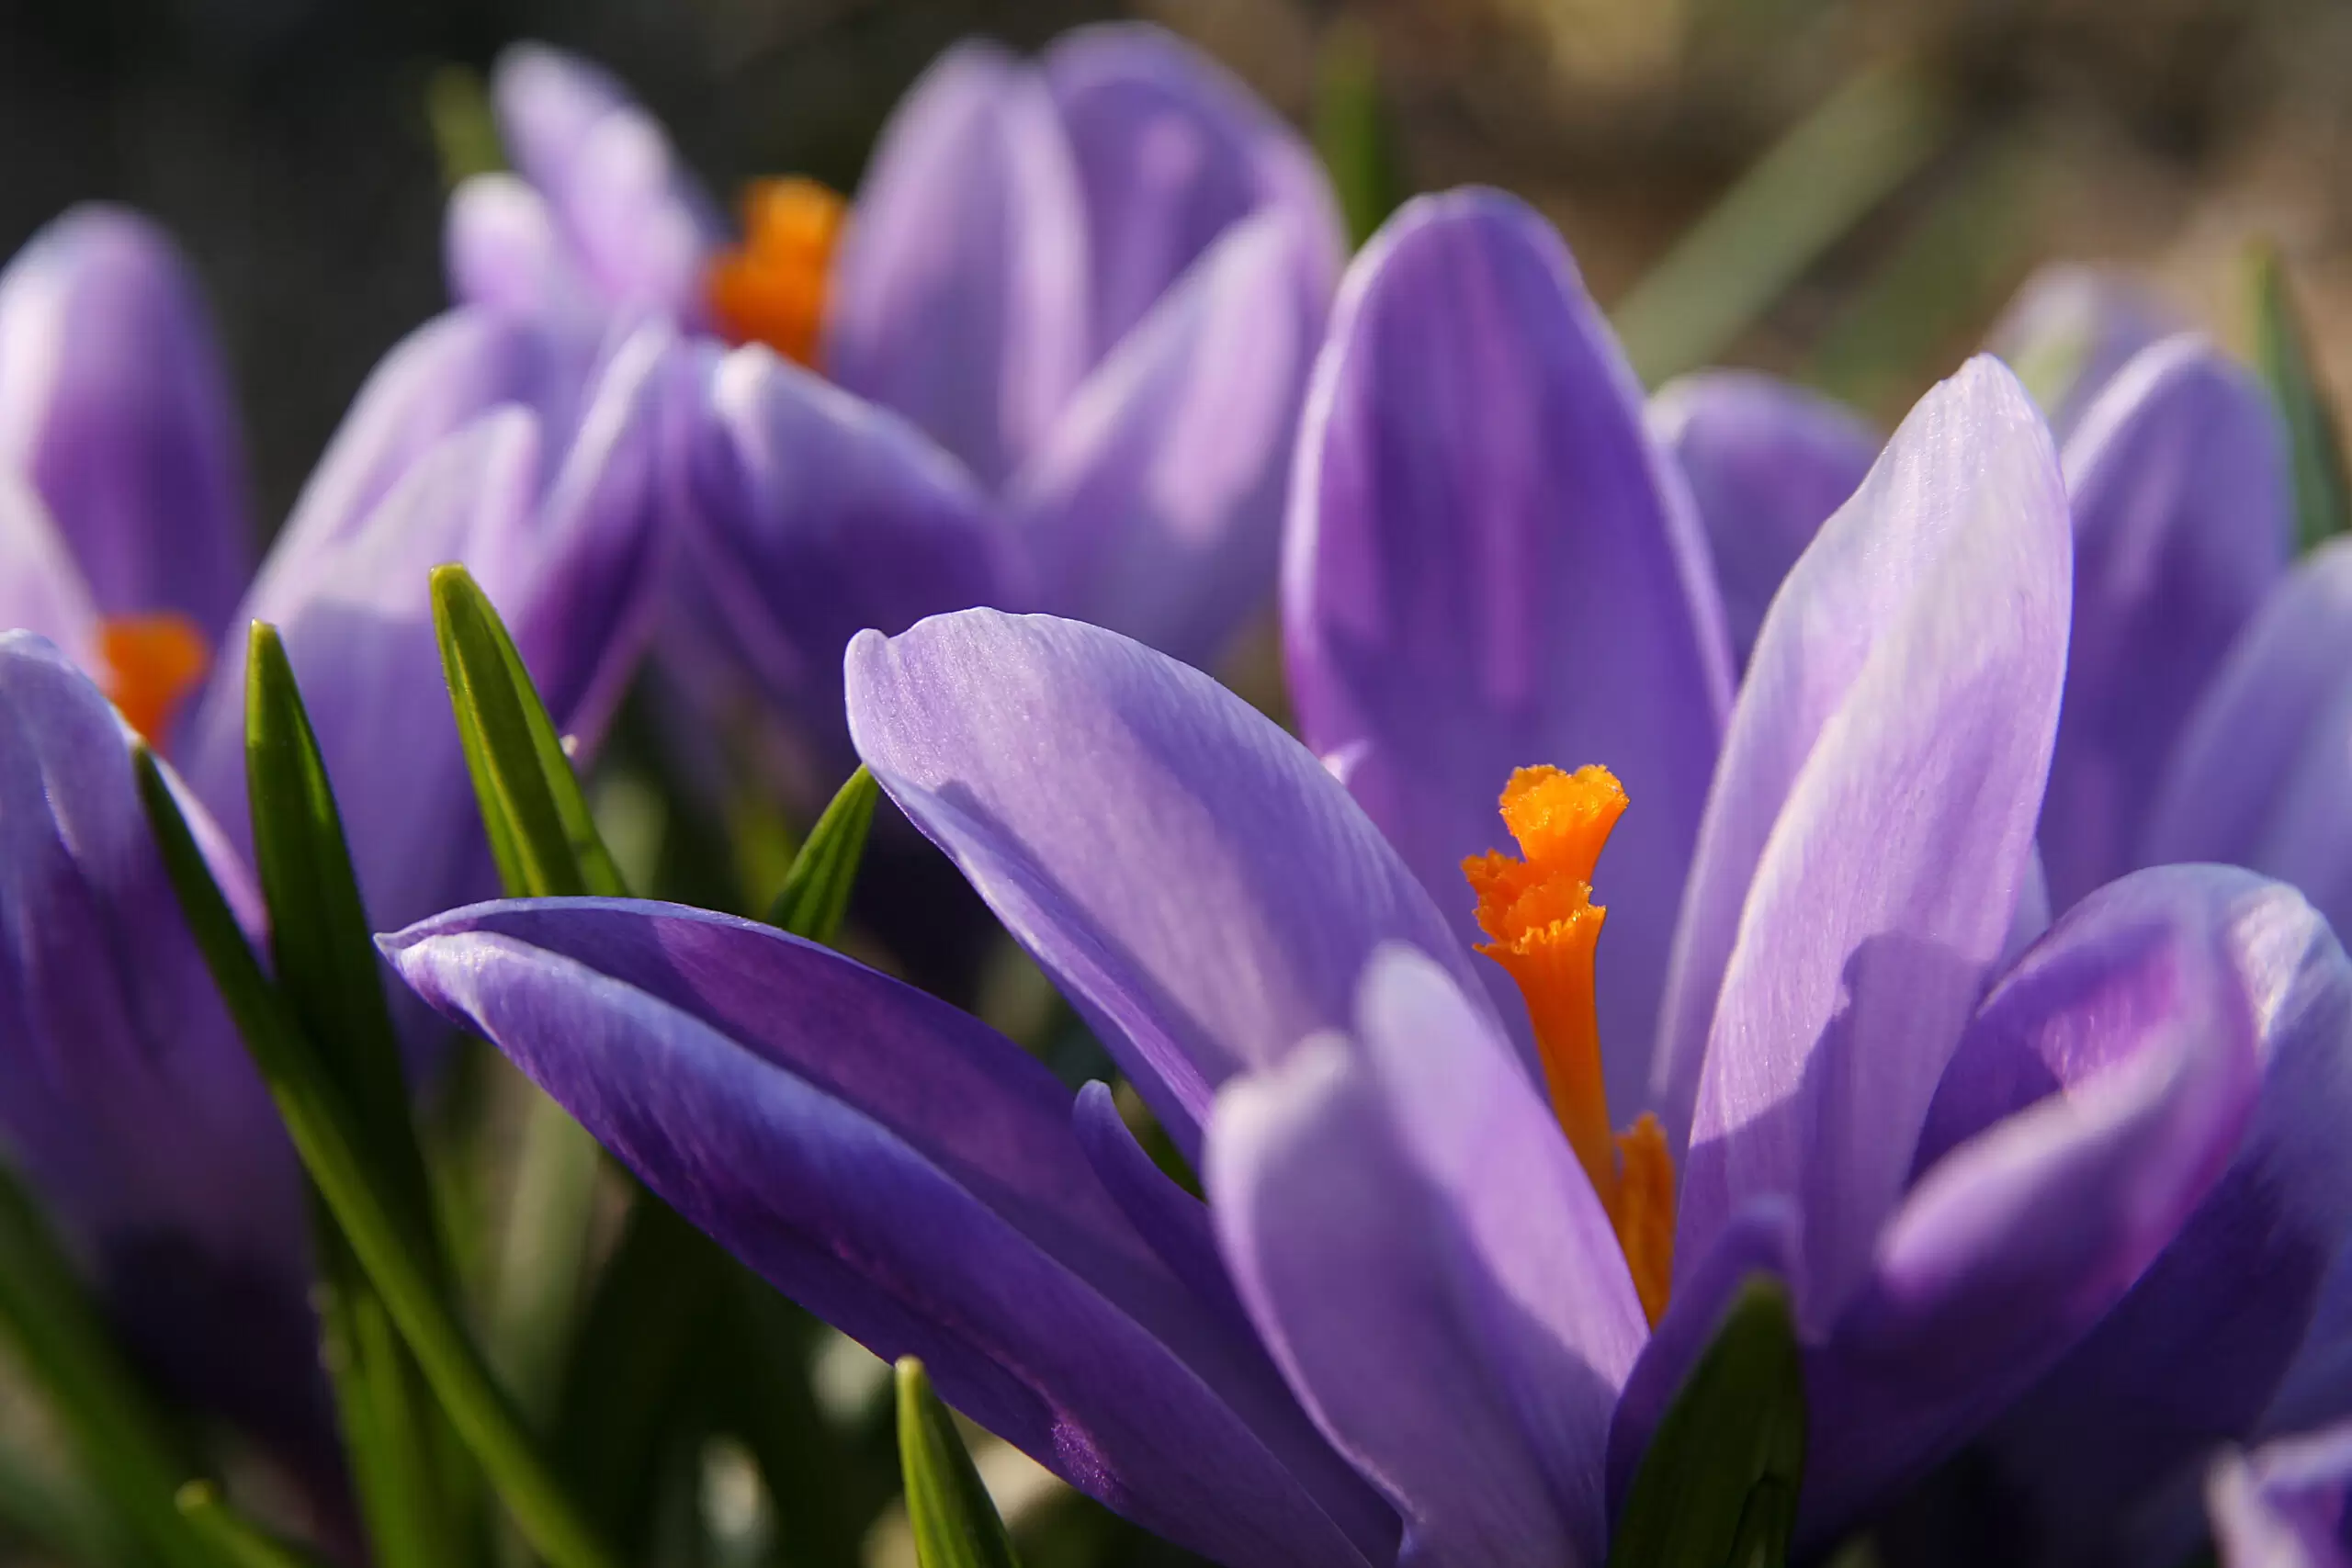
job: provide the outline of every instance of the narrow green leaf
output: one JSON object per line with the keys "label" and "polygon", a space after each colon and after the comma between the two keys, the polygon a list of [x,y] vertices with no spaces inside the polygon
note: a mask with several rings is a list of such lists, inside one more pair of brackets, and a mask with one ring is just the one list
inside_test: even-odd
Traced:
{"label": "narrow green leaf", "polygon": [[599,834],[561,741],[501,620],[486,596],[461,565],[446,564],[433,570],[431,586],[437,636],[460,737],[503,879],[509,891],[532,896],[626,896],[627,888]]}
{"label": "narrow green leaf", "polygon": [[445,184],[452,188],[472,175],[502,170],[507,165],[489,96],[479,73],[464,65],[451,63],[438,66],[425,82],[424,112]]}
{"label": "narrow green leaf", "polygon": [[1807,1427],[1802,1370],[1785,1285],[1761,1273],[1744,1284],[1710,1346],[1671,1403],[1636,1472],[1611,1544],[1611,1568],[1780,1568],[1785,1563],[1801,1489]]}
{"label": "narrow green leaf", "polygon": [[1948,106],[1923,74],[1901,62],[1866,68],[1774,144],[1686,233],[1612,310],[1613,321],[1635,369],[1649,386],[1716,359],[1826,251],[1922,166],[1946,141],[1956,121]]}
{"label": "narrow green leaf", "polygon": [[[13,1441],[0,1445],[0,1561],[12,1561],[10,1551],[28,1548],[39,1559],[96,1568],[126,1568],[143,1560],[112,1512],[99,1508],[81,1481],[56,1455],[26,1452],[24,1447]],[[28,1382],[12,1366],[0,1371],[14,1388],[26,1388]]]}
{"label": "narrow green leaf", "polygon": [[768,915],[768,923],[810,941],[829,944],[836,939],[846,913],[880,791],[870,771],[861,763],[828,806],[797,852]]}
{"label": "narrow green leaf", "polygon": [[1369,29],[1342,21],[1329,29],[1320,51],[1314,121],[1315,142],[1340,203],[1351,246],[1361,248],[1409,194],[1403,177],[1392,123],[1382,96],[1376,47]]}
{"label": "narrow green leaf", "polygon": [[2290,440],[2299,546],[2305,551],[2352,526],[2352,485],[2348,485],[2341,427],[2332,397],[2321,380],[2311,353],[2309,337],[2276,247],[2263,243],[2253,250],[2249,262],[2256,359],[2261,377],[2278,403]]}
{"label": "narrow green leaf", "polygon": [[504,1214],[497,1234],[488,1328],[495,1361],[524,1408],[538,1420],[551,1415],[562,1384],[566,1357],[576,1336],[603,1159],[600,1146],[560,1105],[535,1088],[523,1084],[527,1096]]}
{"label": "narrow green leaf", "polygon": [[357,1118],[286,1001],[264,974],[202,857],[159,765],[143,745],[133,751],[141,795],[184,915],[302,1162],[459,1436],[479,1459],[525,1537],[558,1568],[611,1568],[611,1557],[548,1469],[461,1324],[431,1265],[432,1232],[387,1191],[367,1161]]}
{"label": "narrow green leaf", "polygon": [[1017,1568],[1018,1562],[1008,1533],[944,1405],[938,1399],[920,1360],[907,1356],[897,1362],[896,1376],[899,1440],[906,1502],[921,1568]]}
{"label": "narrow green leaf", "polygon": [[236,1568],[322,1568],[319,1559],[264,1530],[229,1506],[209,1482],[192,1482],[181,1488],[175,1498],[176,1508],[191,1529],[210,1545],[220,1561]]}

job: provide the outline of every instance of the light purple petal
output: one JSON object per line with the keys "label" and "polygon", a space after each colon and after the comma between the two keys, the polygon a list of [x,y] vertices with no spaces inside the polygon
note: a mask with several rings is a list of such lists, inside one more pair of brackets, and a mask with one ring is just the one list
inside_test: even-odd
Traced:
{"label": "light purple petal", "polygon": [[232,389],[187,260],[162,230],[134,212],[84,205],[46,226],[0,274],[0,464],[31,481],[75,555],[99,612],[112,616],[175,609],[210,636],[218,634],[251,569],[253,543]]}
{"label": "light purple petal", "polygon": [[2064,451],[2075,526],[2075,605],[2065,698],[2040,835],[2054,904],[2061,908],[2134,865],[2151,802],[2188,715],[2235,637],[2284,571],[2293,526],[2284,436],[2268,394],[2249,376],[2198,337],[2171,338],[2140,354],[2111,380],[2086,414]]}
{"label": "light purple petal", "polygon": [[1493,1568],[1532,1562],[1598,1564],[1606,1550],[1603,1463],[1611,1413],[1645,1329],[1614,1235],[1563,1134],[1493,1021],[1447,971],[1422,954],[1392,948],[1375,956],[1364,980],[1356,1039],[1323,1034],[1271,1070],[1237,1080],[1220,1094],[1209,1128],[1204,1173],[1228,1265],[1262,1337],[1320,1427],[1405,1517],[1404,1560]]}
{"label": "light purple petal", "polygon": [[386,951],[408,982],[452,1019],[491,1038],[659,1194],[776,1284],[886,1357],[920,1354],[951,1402],[1108,1505],[1182,1544],[1236,1564],[1381,1562],[1391,1521],[1310,1429],[1256,1348],[1202,1307],[1162,1266],[1096,1180],[1070,1130],[1070,1094],[1015,1045],[953,1009],[808,942],[707,911],[622,901],[560,900],[480,906],[386,939]]}
{"label": "light purple petal", "polygon": [[78,566],[37,492],[17,476],[0,469],[0,629],[16,628],[33,632],[59,646],[70,660],[86,671],[95,668],[97,656],[97,613]]}
{"label": "light purple petal", "polygon": [[1682,919],[1662,1043],[1669,1136],[1694,1099],[1676,1247],[1678,1270],[1693,1266],[1735,1207],[1763,1192],[1794,1197],[1804,1215],[1805,1266],[1797,1303],[1809,1321],[1831,1312],[1860,1278],[1881,1223],[1897,1199],[1935,1083],[2009,932],[2030,862],[2064,667],[2071,541],[2063,483],[2046,431],[2012,375],[1983,357],[1923,399],[1853,500],[1824,526],[1768,615],[1718,772]]}
{"label": "light purple petal", "polygon": [[2352,1529],[2347,1529],[2346,1492],[2352,1491],[2352,1427],[2338,1427],[2270,1444],[2248,1456],[2233,1450],[2217,1457],[2207,1478],[2206,1498],[2221,1568],[2352,1568]]}
{"label": "light purple petal", "polygon": [[1273,597],[1283,498],[1306,373],[1320,320],[1295,283],[1296,244],[1283,222],[1270,214],[1229,230],[1082,386],[1040,455],[1015,478],[1010,503],[1020,539],[1035,561],[1045,607],[1117,630],[1199,667],[1211,667],[1237,630]]}
{"label": "light purple petal", "polygon": [[[2001,1410],[2114,1308],[2211,1195],[2257,1108],[2260,1004],[2242,985],[2233,931],[2209,868],[2163,868],[2117,883],[2077,906],[1999,983],[1954,1054],[1919,1145],[1923,1174],[1875,1242],[1863,1285],[1808,1370],[1815,1434],[1805,1506],[1811,1534],[1832,1531],[1959,1443]],[[2140,1369],[2140,1382],[2181,1373],[2170,1361]]]}
{"label": "light purple petal", "polygon": [[1655,393],[1646,409],[1647,425],[1685,477],[1707,536],[1736,667],[1746,666],[1770,600],[1821,525],[1858,489],[1883,445],[1876,432],[1845,406],[1795,385],[1751,371],[1711,370],[1679,378]]}
{"label": "light purple petal", "polygon": [[469,176],[450,196],[444,228],[444,259],[450,295],[461,303],[489,306],[518,314],[544,314],[588,333],[605,309],[544,197],[526,181],[503,172]]}
{"label": "light purple petal", "polygon": [[542,188],[564,185],[566,173],[597,122],[615,110],[634,106],[634,99],[621,81],[604,68],[572,53],[541,43],[525,40],[503,50],[495,63],[491,83],[492,107],[507,155],[525,178]]}
{"label": "light purple petal", "polygon": [[1085,220],[1072,153],[1044,85],[1035,71],[990,45],[965,43],[941,56],[901,102],[877,145],[833,266],[820,357],[827,373],[843,387],[907,416],[969,466],[985,487],[1000,485],[1044,440],[1091,362]]}
{"label": "light purple petal", "polygon": [[1632,799],[1600,869],[1599,897],[1610,911],[1598,985],[1611,1103],[1623,1120],[1641,1107],[1670,932],[1728,703],[1729,664],[1702,539],[1680,479],[1643,428],[1638,384],[1551,226],[1512,197],[1473,190],[1412,202],[1351,266],[1310,390],[1288,523],[1283,585],[1286,664],[1304,738],[1317,753],[1349,757],[1348,786],[1468,942],[1479,940],[1461,860],[1507,843],[1496,805],[1518,766],[1606,764]]}
{"label": "light purple petal", "polygon": [[867,633],[852,644],[847,660],[848,713],[857,750],[898,805],[941,846],[1093,1026],[1189,1156],[1216,1088],[1235,1072],[1272,1065],[1309,1034],[1350,1022],[1357,980],[1373,951],[1390,939],[1441,955],[1462,983],[1479,983],[1424,894],[1375,829],[1307,750],[1209,677],[1107,631],[1073,622],[977,610],[927,620],[896,639]]}
{"label": "light purple petal", "polygon": [[848,746],[841,685],[843,652],[855,633],[869,627],[895,636],[931,614],[1025,598],[992,505],[962,465],[906,422],[755,346],[729,353],[706,382],[708,419],[696,445],[695,522],[685,547],[693,591],[714,614],[697,634],[717,638],[758,683],[763,696],[838,752]]}
{"label": "light purple petal", "polygon": [[2151,809],[2140,858],[2148,863],[2211,861],[2246,866],[2296,886],[2340,929],[2352,929],[2352,541],[2325,543],[2302,560],[2264,604],[2194,705]]}
{"label": "light purple petal", "polygon": [[1126,22],[1080,28],[1059,39],[1042,60],[1043,72],[1074,152],[1085,206],[1092,288],[1092,355],[1102,356],[1149,313],[1159,298],[1230,228],[1256,213],[1270,212],[1292,233],[1294,265],[1309,310],[1326,306],[1346,254],[1339,213],[1320,167],[1300,137],[1217,63],[1158,27]]}
{"label": "light purple petal", "polygon": [[2029,278],[1987,336],[1985,349],[2009,364],[2036,400],[2060,440],[2069,439],[2090,405],[2112,378],[2139,352],[2182,329],[2176,312],[2139,285],[2120,276],[2074,264],[2048,265]]}

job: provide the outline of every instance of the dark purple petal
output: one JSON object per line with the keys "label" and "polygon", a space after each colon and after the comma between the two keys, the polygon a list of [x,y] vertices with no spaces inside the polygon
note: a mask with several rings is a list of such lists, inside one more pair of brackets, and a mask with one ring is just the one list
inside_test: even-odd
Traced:
{"label": "dark purple petal", "polygon": [[1611,1106],[1624,1118],[1641,1106],[1669,936],[1728,703],[1729,662],[1702,539],[1679,476],[1643,428],[1639,386],[1549,223],[1511,197],[1474,190],[1417,200],[1398,214],[1351,266],[1314,377],[1291,503],[1283,575],[1285,655],[1304,738],[1317,753],[1347,760],[1347,784],[1467,942],[1479,941],[1461,860],[1507,842],[1496,805],[1517,766],[1605,764],[1622,779],[1632,803],[1600,866],[1598,894],[1610,911],[1598,988]]}
{"label": "dark purple petal", "polygon": [[1794,385],[1753,372],[1712,370],[1681,377],[1659,389],[1647,405],[1647,424],[1686,478],[1709,544],[1736,667],[1745,667],[1770,600],[1821,525],[1858,489],[1883,445],[1877,433],[1844,405]]}
{"label": "dark purple petal", "polygon": [[1460,982],[1479,984],[1426,896],[1343,789],[1290,737],[1208,677],[1108,631],[1071,622],[978,610],[927,620],[896,639],[868,633],[852,644],[847,659],[848,714],[858,751],[899,806],[940,845],[1086,1017],[1190,1156],[1215,1089],[1234,1073],[1273,1064],[1309,1034],[1350,1022],[1357,981],[1375,947],[1393,939],[1441,955]]}
{"label": "dark purple petal", "polygon": [[2247,626],[2195,705],[2151,807],[2140,858],[2148,863],[2206,861],[2244,865],[2297,886],[2339,929],[2352,929],[2352,781],[2346,759],[2352,756],[2352,541],[2326,543],[2300,562]]}
{"label": "dark purple petal", "polygon": [[1106,355],[1227,229],[1258,212],[1272,211],[1293,236],[1293,263],[1310,308],[1319,311],[1328,301],[1345,256],[1339,214],[1319,165],[1298,135],[1217,63],[1158,27],[1126,22],[1081,28],[1063,36],[1044,56],[1043,72],[1074,153],[1085,207],[1092,301],[1092,355]]}
{"label": "dark purple petal", "polygon": [[1676,1267],[1691,1268],[1735,1209],[1763,1192],[1791,1195],[1803,1213],[1805,1267],[1797,1292],[1801,1318],[1819,1322],[1857,1284],[1910,1168],[1914,1138],[1950,1054],[2009,933],[2028,871],[2064,671],[2071,537],[2060,471],[2041,422],[2007,369],[1982,357],[1922,400],[1853,500],[1825,525],[1769,612],[1724,749],[1682,919],[1664,1038],[1669,1136],[1697,1089],[1680,1194]]}
{"label": "dark purple petal", "polygon": [[1376,954],[1365,976],[1356,1039],[1322,1034],[1272,1069],[1236,1080],[1220,1094],[1209,1126],[1204,1173],[1228,1265],[1261,1336],[1321,1428],[1405,1517],[1404,1560],[1490,1568],[1533,1562],[1599,1564],[1605,1551],[1604,1458],[1611,1410],[1645,1329],[1614,1234],[1558,1125],[1489,1014],[1446,970],[1422,954],[1392,948]]}
{"label": "dark purple petal", "polygon": [[2352,1568],[2352,1518],[2347,1518],[2347,1492],[2352,1492],[2352,1427],[2338,1427],[2270,1444],[2247,1456],[2232,1450],[2216,1459],[2207,1478],[2206,1499],[2221,1568]]}
{"label": "dark purple petal", "polygon": [[2268,394],[2251,377],[2197,337],[2177,337],[2144,351],[2112,379],[2086,412],[2064,451],[2075,531],[2075,601],[2066,692],[2040,836],[2054,904],[2062,908],[2135,864],[2152,798],[2192,706],[2238,633],[2284,571],[2293,526],[2284,434]]}
{"label": "dark purple petal", "polygon": [[[1812,1535],[1833,1531],[1996,1416],[2095,1325],[2107,1318],[2211,1195],[2258,1109],[2263,999],[2248,993],[2233,919],[2218,892],[2211,868],[2165,868],[2127,878],[2079,904],[1998,984],[1954,1054],[1919,1142],[1923,1174],[1876,1240],[1860,1292],[1837,1316],[1808,1371],[1815,1434],[1805,1506]],[[2171,1359],[2137,1370],[2138,1386],[2184,1376],[2185,1367]],[[2124,1444],[2129,1435],[2102,1430],[2098,1441]]]}
{"label": "dark purple petal", "polygon": [[2044,267],[2027,281],[1986,338],[1986,349],[2009,364],[2042,410],[2059,439],[2069,439],[2092,402],[2122,367],[2143,349],[2182,329],[2176,313],[2143,288],[2120,276],[2079,265],[2061,264]]}
{"label": "dark purple petal", "polygon": [[1015,1045],[956,1010],[830,952],[766,928],[697,910],[623,901],[557,900],[480,906],[384,939],[392,963],[428,1002],[495,1043],[660,1195],[785,1291],[885,1356],[922,1355],[947,1399],[1092,1495],[1178,1542],[1235,1564],[1385,1562],[1385,1512],[1315,1436],[1261,1355],[1170,1275],[1099,1184],[1071,1132],[1069,1093]]}
{"label": "dark purple petal", "polygon": [[968,465],[986,487],[1000,485],[1044,439],[1090,363],[1085,217],[1072,153],[1044,84],[1034,70],[990,45],[965,43],[943,55],[900,103],[875,152],[832,270],[821,355],[825,371],[842,386],[906,416]]}
{"label": "dark purple petal", "polygon": [[127,209],[85,205],[41,230],[0,276],[0,464],[31,481],[77,558],[99,613],[107,616],[178,610],[209,636],[218,635],[251,569],[253,544],[232,392],[198,287],[186,259],[160,228]]}
{"label": "dark purple petal", "polygon": [[1229,231],[1086,381],[1038,457],[1016,477],[1009,500],[1018,536],[1035,562],[1044,606],[1121,632],[1197,666],[1211,667],[1237,630],[1273,597],[1283,497],[1306,372],[1321,315],[1296,285],[1296,243],[1280,220],[1267,215]]}

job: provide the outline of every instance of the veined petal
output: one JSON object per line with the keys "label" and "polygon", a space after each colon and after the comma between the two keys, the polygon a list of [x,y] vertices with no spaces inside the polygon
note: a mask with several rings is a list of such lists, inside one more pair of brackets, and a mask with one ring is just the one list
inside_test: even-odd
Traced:
{"label": "veined petal", "polygon": [[2346,1498],[2352,1488],[2352,1427],[2343,1427],[2271,1443],[2249,1455],[2229,1450],[2215,1460],[2208,1474],[2205,1495],[2221,1568],[2352,1568],[2352,1529],[2347,1529]]}
{"label": "veined petal", "polygon": [[1082,27],[1062,36],[1042,59],[1043,73],[1073,150],[1085,208],[1091,277],[1093,356],[1105,355],[1230,227],[1259,212],[1271,212],[1292,234],[1295,274],[1315,311],[1326,306],[1346,254],[1337,207],[1319,166],[1301,138],[1219,64],[1159,28],[1135,22]]}
{"label": "veined petal", "polygon": [[1090,363],[1086,223],[1077,169],[1053,103],[1036,72],[990,45],[964,43],[942,56],[899,103],[875,152],[833,267],[820,356],[829,375],[845,388],[903,414],[964,461],[988,488],[1001,484],[1044,439]]}
{"label": "veined petal", "polygon": [[894,800],[944,850],[1086,1017],[1190,1156],[1216,1088],[1233,1074],[1274,1064],[1307,1035],[1350,1023],[1357,981],[1373,951],[1392,939],[1442,956],[1459,982],[1479,984],[1434,908],[1373,826],[1306,750],[1210,678],[1114,634],[1073,622],[977,610],[929,619],[897,638],[862,634],[847,654],[848,713],[856,748]]}
{"label": "veined petal", "polygon": [[135,213],[112,207],[84,205],[49,224],[0,273],[0,467],[21,474],[37,490],[78,562],[100,614],[122,615],[172,609],[187,615],[209,635],[218,635],[251,569],[254,546],[232,386],[187,260],[160,228]]}
{"label": "veined petal", "polygon": [[1392,947],[1374,956],[1364,978],[1356,1039],[1323,1034],[1267,1072],[1235,1080],[1217,1098],[1203,1168],[1225,1252],[1244,1302],[1292,1384],[1328,1436],[1390,1500],[1406,1522],[1403,1560],[1498,1568],[1531,1562],[1598,1564],[1605,1551],[1604,1460],[1611,1413],[1645,1327],[1616,1238],[1566,1141],[1492,1019],[1443,967],[1420,953]]}
{"label": "veined petal", "polygon": [[1609,916],[1597,987],[1611,1108],[1628,1116],[1645,1103],[1650,1043],[1672,925],[1728,703],[1729,659],[1700,530],[1679,478],[1643,428],[1639,387],[1555,231],[1530,209],[1496,192],[1471,191],[1416,200],[1397,215],[1351,267],[1311,387],[1290,504],[1283,586],[1286,663],[1304,738],[1318,754],[1350,756],[1349,788],[1446,912],[1460,942],[1479,941],[1460,863],[1502,840],[1496,802],[1516,767],[1606,764],[1632,799],[1597,879]]}
{"label": "veined petal", "polygon": [[783,1290],[887,1357],[920,1354],[949,1401],[1111,1506],[1181,1543],[1235,1564],[1385,1562],[1385,1512],[1314,1435],[1260,1354],[1171,1276],[1102,1190],[1071,1133],[1070,1095],[1019,1048],[970,1018],[831,952],[750,922],[677,907],[606,900],[539,900],[462,909],[384,940],[385,951],[409,983],[453,1020],[489,1037],[657,1192]]}
{"label": "veined petal", "polygon": [[1984,347],[2010,366],[2040,406],[2059,440],[2068,440],[2091,404],[2115,375],[2141,351],[2181,329],[2175,314],[2149,292],[2120,276],[2072,263],[2047,265],[2030,277],[1988,334]]}
{"label": "veined petal", "polygon": [[2062,908],[2134,865],[2151,803],[2196,694],[2204,690],[2236,636],[2285,570],[2294,524],[2283,433],[2267,391],[2203,340],[2183,335],[2154,345],[2127,364],[2091,405],[2064,451],[2075,531],[2075,599],[2066,691],[2040,837],[2055,905]]}
{"label": "veined petal", "polygon": [[2352,810],[2346,806],[2346,758],[2352,751],[2352,540],[2325,543],[2298,564],[2242,633],[2192,710],[2150,810],[2140,858],[2151,863],[2208,860],[2247,866],[2297,886],[2340,929],[2352,929]]}
{"label": "veined petal", "polygon": [[1018,536],[1034,562],[1045,606],[1116,630],[1200,667],[1211,667],[1239,627],[1272,597],[1292,445],[1319,315],[1297,284],[1297,242],[1282,218],[1269,213],[1227,231],[1079,389],[1046,446],[1014,480],[1009,502]]}
{"label": "veined petal", "polygon": [[1649,429],[1675,460],[1690,487],[1709,546],[1736,667],[1746,666],[1771,597],[1820,526],[1859,487],[1883,446],[1878,434],[1845,406],[1791,383],[1753,372],[1711,369],[1678,378],[1653,395],[1645,412]]}
{"label": "veined petal", "polygon": [[2206,868],[2165,868],[2126,878],[2077,905],[1997,986],[1971,1023],[1939,1089],[1918,1148],[1923,1173],[1879,1237],[1862,1285],[1808,1371],[1815,1429],[1805,1507],[1812,1537],[1834,1530],[1997,1416],[2113,1311],[2212,1196],[2258,1107],[2263,999],[2248,995],[2231,920]]}
{"label": "veined petal", "polygon": [[1796,1282],[1800,1319],[1818,1323],[1860,1282],[1881,1224],[1899,1197],[1934,1087],[2009,932],[2030,862],[2064,668],[2071,540],[2063,481],[2045,429],[2012,375],[1983,357],[1923,399],[1853,499],[1825,525],[1768,613],[1717,774],[1679,927],[1660,1060],[1669,1132],[1690,1127],[1676,1251],[1678,1270],[1694,1266],[1734,1208],[1762,1192],[1792,1196],[1804,1214],[1805,1275]]}

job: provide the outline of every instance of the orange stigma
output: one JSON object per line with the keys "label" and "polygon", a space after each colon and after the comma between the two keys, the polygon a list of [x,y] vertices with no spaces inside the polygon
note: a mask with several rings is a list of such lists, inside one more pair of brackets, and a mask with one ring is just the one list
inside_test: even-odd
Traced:
{"label": "orange stigma", "polygon": [[201,680],[209,663],[209,650],[202,633],[187,616],[169,611],[106,619],[100,623],[97,637],[102,688],[124,718],[143,739],[159,744],[184,702]]}
{"label": "orange stigma", "polygon": [[1491,940],[1478,950],[1499,964],[1519,986],[1528,1008],[1555,1111],[1617,1234],[1645,1312],[1654,1326],[1666,1307],[1670,1280],[1675,1194],[1673,1164],[1657,1118],[1646,1111],[1623,1134],[1612,1131],[1603,1078],[1595,997],[1595,953],[1607,909],[1591,902],[1591,878],[1599,857],[1628,799],[1617,779],[1605,768],[1589,765],[1573,773],[1545,766],[1516,770],[1500,796],[1500,813],[1523,858],[1495,852],[1464,860],[1463,870],[1479,901],[1476,919]]}
{"label": "orange stigma", "polygon": [[707,299],[721,332],[735,343],[761,342],[799,363],[815,368],[832,259],[847,209],[843,197],[814,180],[794,177],[752,182],[743,200],[744,245],[718,255],[707,275]]}

